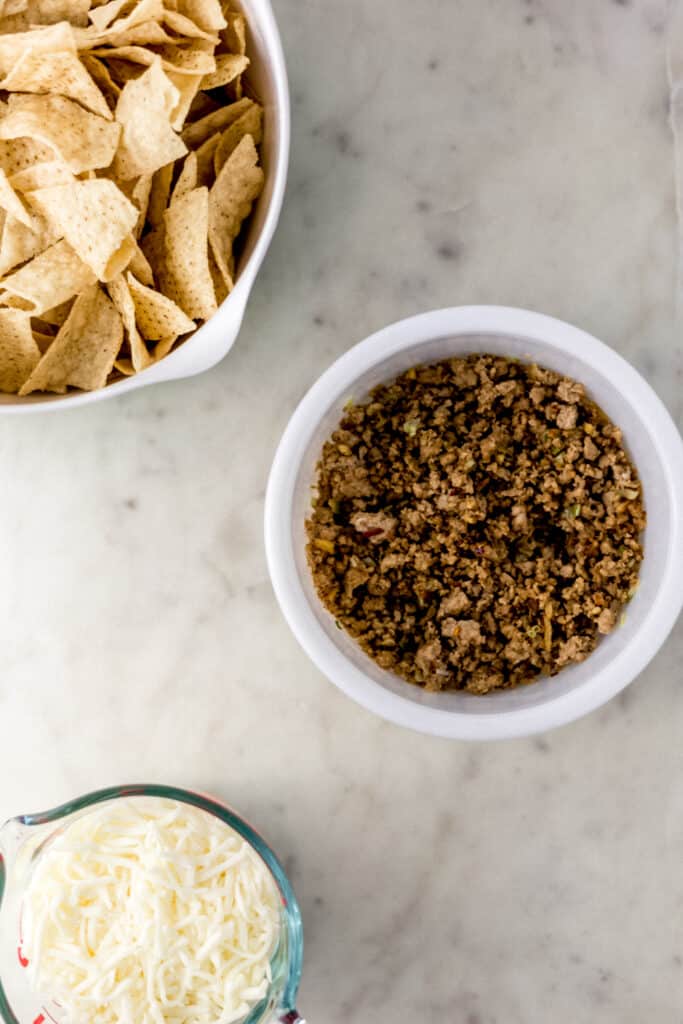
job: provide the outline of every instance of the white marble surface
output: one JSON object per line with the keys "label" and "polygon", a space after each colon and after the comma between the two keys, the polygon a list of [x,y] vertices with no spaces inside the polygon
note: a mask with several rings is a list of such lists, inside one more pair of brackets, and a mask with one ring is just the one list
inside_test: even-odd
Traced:
{"label": "white marble surface", "polygon": [[253,297],[238,346],[222,365],[204,376],[51,418],[0,419],[1,498],[0,505],[0,816],[42,808],[102,784],[155,779],[213,790],[261,826],[287,864],[302,903],[308,947],[300,1004],[312,1024],[428,1021],[437,1024],[679,1023],[683,1018],[683,690],[681,626],[647,672],[617,700],[588,719],[543,738],[477,747],[433,740],[376,721],[327,684],[302,655],[280,616],[268,582],[260,529],[264,486],[274,446],[299,396],[335,355],[388,321],[435,306],[483,301],[527,306],[577,322],[631,358],[681,420],[683,350],[676,321],[676,222],[665,58],[666,0],[275,0],[290,65],[294,110],[293,162],[283,221]]}

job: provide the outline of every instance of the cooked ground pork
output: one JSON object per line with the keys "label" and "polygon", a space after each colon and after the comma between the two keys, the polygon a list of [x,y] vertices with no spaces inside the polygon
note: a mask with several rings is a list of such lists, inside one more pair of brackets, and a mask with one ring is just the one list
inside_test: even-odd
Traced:
{"label": "cooked ground pork", "polygon": [[365,404],[349,406],[340,426],[324,445],[318,468],[317,496],[307,525],[309,563],[320,599],[335,618],[378,664],[429,690],[456,689],[479,693],[521,685],[588,657],[600,635],[612,631],[636,586],[642,557],[641,534],[646,522],[640,482],[623,445],[620,431],[586,395],[582,385],[547,369],[490,355],[475,355],[415,368],[373,391]]}

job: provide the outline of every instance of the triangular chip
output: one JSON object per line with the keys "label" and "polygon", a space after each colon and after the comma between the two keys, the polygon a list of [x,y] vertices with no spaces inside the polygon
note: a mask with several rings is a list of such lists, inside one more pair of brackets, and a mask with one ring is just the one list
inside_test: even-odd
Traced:
{"label": "triangular chip", "polygon": [[88,391],[104,387],[123,339],[123,327],[120,316],[113,304],[98,285],[93,285],[85,290],[76,300],[68,318],[20,391],[21,396],[36,391],[48,391],[64,394],[69,386]]}
{"label": "triangular chip", "polygon": [[251,135],[255,144],[259,145],[262,139],[262,108],[257,104],[253,103],[241,117],[222,132],[214,156],[214,170],[217,177],[226,161],[231,155],[244,136]]}
{"label": "triangular chip", "polygon": [[103,178],[84,181],[77,181],[69,185],[40,189],[28,195],[28,199],[63,236],[101,281],[109,281],[128,265],[134,249],[131,233],[137,221],[138,213],[136,208],[112,181]]}
{"label": "triangular chip", "polygon": [[170,162],[154,173],[147,213],[147,219],[154,228],[163,223],[163,215],[168,205],[174,168],[174,164]]}
{"label": "triangular chip", "polygon": [[113,79],[109,69],[106,64],[90,53],[81,53],[81,60],[90,75],[105,98],[110,109],[114,111],[119,96],[121,92],[121,88]]}
{"label": "triangular chip", "polygon": [[141,283],[150,287],[154,287],[154,279],[152,269],[145,255],[140,247],[136,244],[135,251],[127,267]]}
{"label": "triangular chip", "polygon": [[13,92],[58,94],[74,100],[94,113],[108,120],[112,120],[112,114],[102,94],[75,53],[68,51],[45,53],[27,50],[0,83],[0,88]]}
{"label": "triangular chip", "polygon": [[196,324],[178,306],[173,300],[150,288],[145,287],[136,280],[131,273],[127,273],[127,281],[135,307],[136,322],[143,337],[148,340],[158,340],[171,335],[175,337],[193,331]]}
{"label": "triangular chip", "polygon": [[112,37],[120,36],[137,25],[150,21],[161,22],[163,15],[163,5],[162,0],[139,0],[128,14],[110,21],[106,27],[100,30],[94,23],[86,29],[76,34],[78,48],[87,50]]}
{"label": "triangular chip", "polygon": [[218,0],[178,0],[178,11],[190,19],[201,28],[208,32],[216,32],[226,27],[227,22]]}
{"label": "triangular chip", "polygon": [[42,252],[56,241],[59,236],[51,226],[40,215],[33,215],[30,227],[12,217],[7,217],[4,224],[0,246],[0,276],[5,275],[15,267]]}
{"label": "triangular chip", "polygon": [[112,36],[107,40],[107,44],[114,48],[129,46],[149,46],[175,42],[174,37],[169,35],[158,22],[151,20],[140,23]]}
{"label": "triangular chip", "polygon": [[108,290],[112,300],[119,312],[124,326],[130,350],[133,369],[137,373],[152,363],[152,359],[138,330],[136,323],[135,306],[127,282],[121,274],[109,283]]}
{"label": "triangular chip", "polygon": [[110,0],[110,2],[101,5],[90,10],[89,15],[89,19],[98,33],[106,30],[125,8],[131,6],[131,0]]}
{"label": "triangular chip", "polygon": [[26,208],[20,197],[14,190],[5,172],[0,167],[0,207],[6,211],[10,216],[19,221],[27,227],[32,227],[32,216]]}
{"label": "triangular chip", "polygon": [[249,59],[243,54],[215,54],[216,70],[203,78],[201,85],[202,90],[212,89],[229,84],[245,71],[249,64]]}
{"label": "triangular chip", "polygon": [[39,362],[41,354],[32,332],[29,315],[18,310],[0,309],[0,391],[7,393],[17,393]]}
{"label": "triangular chip", "polygon": [[246,19],[241,12],[233,11],[227,12],[227,26],[221,33],[221,37],[225,45],[227,50],[233,53],[242,54],[246,54]]}
{"label": "triangular chip", "polygon": [[191,191],[197,187],[197,154],[193,151],[188,154],[184,160],[182,169],[173,191],[173,199],[179,198],[187,192]]}
{"label": "triangular chip", "polygon": [[59,327],[66,321],[73,305],[74,298],[73,297],[56,306],[42,312],[40,319],[47,324]]}
{"label": "triangular chip", "polygon": [[77,174],[86,170],[107,167],[113,159],[121,130],[119,124],[105,119],[87,111],[77,103],[59,96],[11,94],[10,111],[0,122],[0,139],[17,139],[27,137],[50,146],[68,165],[73,172]]}
{"label": "triangular chip", "polygon": [[30,165],[13,174],[9,179],[10,183],[15,190],[22,193],[49,186],[63,184],[68,184],[76,180],[73,172],[61,161],[53,159]]}
{"label": "triangular chip", "polygon": [[217,310],[216,301],[208,263],[208,189],[198,188],[173,201],[164,215],[165,234],[164,240],[165,265],[168,276],[169,295],[191,319],[207,319]]}
{"label": "triangular chip", "polygon": [[190,107],[199,89],[203,75],[194,75],[182,74],[171,71],[166,72],[169,79],[178,91],[178,100],[171,114],[171,125],[175,131],[180,131],[183,127]]}
{"label": "triangular chip", "polygon": [[153,359],[156,362],[165,357],[171,350],[177,340],[176,336],[173,335],[159,340],[153,350]]}
{"label": "triangular chip", "polygon": [[73,26],[86,26],[88,22],[88,12],[91,0],[28,0],[28,16],[30,25],[45,25],[62,24],[67,21]]}
{"label": "triangular chip", "polygon": [[146,221],[148,207],[152,185],[153,175],[141,175],[139,178],[117,183],[122,192],[133,202],[138,211],[138,218],[134,229],[133,234],[136,239],[140,237]]}
{"label": "triangular chip", "polygon": [[79,293],[95,280],[95,276],[90,269],[64,240],[60,240],[38,255],[29,262],[3,280],[2,285],[4,289],[22,301],[26,308],[36,316]]}
{"label": "triangular chip", "polygon": [[198,121],[192,122],[185,127],[182,133],[182,138],[189,148],[196,149],[206,140],[217,132],[221,131],[240,117],[253,105],[253,101],[246,98],[237,102],[213,111]]}
{"label": "triangular chip", "polygon": [[210,247],[209,250],[209,267],[214,287],[214,291],[218,305],[222,303],[233,288],[234,284],[229,261],[225,261],[222,269],[220,270]]}
{"label": "triangular chip", "polygon": [[[145,235],[141,242],[140,248],[152,269],[157,286],[163,294],[172,297],[174,292],[171,280],[166,265],[165,242],[165,229],[163,223],[154,230]],[[140,281],[140,275],[136,274]]]}
{"label": "triangular chip", "polygon": [[55,160],[55,154],[51,148],[30,138],[18,138],[11,141],[0,141],[0,165],[8,176],[11,177],[19,172],[40,162],[51,161]]}
{"label": "triangular chip", "polygon": [[250,213],[253,203],[262,191],[264,179],[263,171],[258,165],[258,154],[252,137],[248,135],[243,138],[225,164],[210,191],[209,206],[209,243],[217,264],[226,279],[226,284],[231,279],[230,262],[233,242],[239,233],[243,221]]}
{"label": "triangular chip", "polygon": [[216,34],[202,29],[186,16],[177,12],[166,9],[164,12],[164,23],[178,35],[193,38],[203,38],[217,45],[219,40]]}
{"label": "triangular chip", "polygon": [[171,114],[178,101],[178,92],[164,73],[157,58],[152,66],[136,80],[127,83],[120,95],[116,109],[116,120],[122,127],[122,138],[114,163],[114,174],[123,179],[151,173],[187,153],[187,148],[170,126]]}
{"label": "triangular chip", "polygon": [[216,67],[212,44],[208,43],[204,40],[198,39],[183,45],[172,45],[168,44],[157,47],[156,52],[161,55],[163,66],[180,74],[203,76],[213,72]]}
{"label": "triangular chip", "polygon": [[75,49],[75,42],[74,31],[66,21],[60,23],[23,32],[14,32],[8,35],[0,35],[0,74],[6,75],[23,54],[28,50],[45,53],[61,50]]}
{"label": "triangular chip", "polygon": [[214,158],[216,150],[220,141],[220,133],[217,132],[204,141],[195,151],[197,158],[197,187],[203,186],[210,187],[213,183],[215,179],[214,164]]}

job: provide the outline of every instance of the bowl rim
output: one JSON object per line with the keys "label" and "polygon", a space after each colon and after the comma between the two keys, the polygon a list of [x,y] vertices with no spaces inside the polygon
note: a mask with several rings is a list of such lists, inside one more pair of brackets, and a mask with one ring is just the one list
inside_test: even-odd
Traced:
{"label": "bowl rim", "polygon": [[[296,408],[284,432],[274,458],[267,487],[264,520],[266,555],[273,588],[284,616],[301,647],[325,676],[355,701],[386,720],[417,731],[446,738],[488,740],[525,736],[566,724],[601,706],[628,685],[655,655],[670,632],[683,605],[679,566],[683,565],[683,440],[662,401],[639,373],[621,355],[580,328],[546,315],[512,307],[484,305],[443,308],[390,324],[349,349],[318,378]],[[616,390],[649,421],[650,432],[661,458],[671,510],[671,525],[666,566],[648,614],[623,649],[586,684],[535,706],[481,714],[426,707],[383,688],[349,660],[328,637],[313,612],[299,578],[292,539],[292,503],[296,481],[306,446],[335,395],[352,388],[355,381],[369,370],[400,351],[447,336],[484,333],[524,337],[573,354],[611,380],[619,380]]]}
{"label": "bowl rim", "polygon": [[[273,79],[274,110],[279,140],[273,170],[273,188],[261,229],[247,261],[242,268],[231,293],[225,298],[211,318],[199,327],[185,343],[160,360],[134,375],[89,392],[74,391],[52,396],[45,400],[31,401],[7,394],[0,404],[0,415],[26,415],[69,410],[121,395],[156,383],[192,376],[208,367],[204,360],[194,370],[188,362],[188,353],[215,332],[218,323],[230,316],[236,324],[233,337],[218,357],[208,365],[214,365],[227,354],[239,329],[254,282],[270,245],[281,214],[287,179],[291,138],[291,109],[287,71],[279,28],[270,0],[239,0],[252,11],[264,39],[266,59]],[[221,334],[226,334],[224,322]]]}

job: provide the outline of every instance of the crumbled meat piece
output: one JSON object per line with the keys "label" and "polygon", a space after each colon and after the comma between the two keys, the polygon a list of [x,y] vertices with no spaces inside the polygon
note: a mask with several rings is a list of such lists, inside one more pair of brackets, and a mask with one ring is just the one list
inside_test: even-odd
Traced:
{"label": "crumbled meat piece", "polygon": [[556,418],[557,425],[563,430],[571,430],[576,426],[577,418],[577,405],[561,405]]}
{"label": "crumbled meat piece", "polygon": [[575,381],[565,379],[558,384],[557,391],[559,398],[564,402],[568,404],[576,404],[582,401],[585,395],[585,389],[583,385]]}
{"label": "crumbled meat piece", "polygon": [[355,530],[373,544],[384,542],[394,535],[397,524],[396,519],[381,512],[375,513],[357,513],[351,517],[351,523]]}
{"label": "crumbled meat piece", "polygon": [[470,600],[461,588],[455,588],[447,597],[442,600],[440,607],[440,613],[444,615],[457,616],[467,609],[470,605]]}
{"label": "crumbled meat piece", "polygon": [[307,522],[308,558],[318,595],[337,621],[381,667],[429,690],[463,690],[479,694],[523,684],[588,657],[602,635],[614,628],[637,583],[645,515],[639,478],[622,445],[621,433],[586,395],[583,386],[545,368],[480,354],[414,369],[374,391],[367,403],[350,407],[320,455],[315,506]]}
{"label": "crumbled meat piece", "polygon": [[614,628],[616,624],[616,615],[613,609],[609,608],[605,608],[600,614],[597,623],[598,632],[603,635],[609,634]]}

